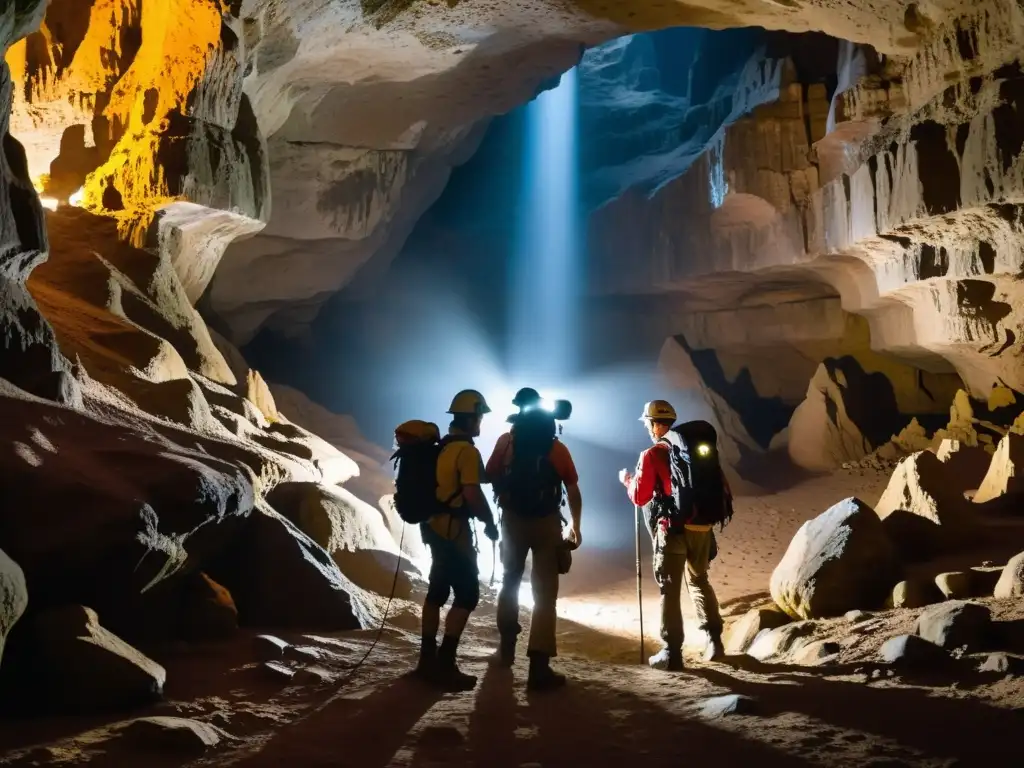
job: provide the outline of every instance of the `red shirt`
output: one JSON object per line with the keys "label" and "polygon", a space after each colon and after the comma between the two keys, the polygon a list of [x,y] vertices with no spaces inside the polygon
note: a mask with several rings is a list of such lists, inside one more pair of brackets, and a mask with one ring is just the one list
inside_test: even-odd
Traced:
{"label": "red shirt", "polygon": [[656,489],[660,489],[665,495],[670,495],[672,490],[668,446],[663,443],[658,443],[641,453],[635,474],[632,478],[627,489],[628,496],[634,505],[644,506],[650,502],[654,497]]}

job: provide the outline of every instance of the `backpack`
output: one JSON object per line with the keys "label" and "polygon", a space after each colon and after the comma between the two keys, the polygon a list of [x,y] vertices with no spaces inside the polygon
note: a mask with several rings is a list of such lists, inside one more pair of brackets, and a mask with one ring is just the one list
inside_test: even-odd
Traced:
{"label": "backpack", "polygon": [[713,426],[705,421],[698,420],[684,423],[669,430],[661,441],[669,446],[672,493],[671,503],[667,505],[670,529],[679,530],[684,524],[699,525],[719,525],[722,529],[733,517],[732,501],[721,466],[717,446],[717,434]]}
{"label": "backpack", "polygon": [[498,483],[497,490],[509,508],[522,517],[539,518],[558,513],[563,501],[562,481],[549,457],[555,440],[556,428],[555,420],[551,415],[539,410],[517,415],[514,421],[511,444],[512,457]]}
{"label": "backpack", "polygon": [[391,457],[395,471],[396,490],[394,500],[396,510],[403,521],[410,524],[426,523],[434,515],[451,511],[450,503],[461,493],[461,488],[445,501],[437,499],[437,461],[444,447],[451,442],[469,438],[451,435],[441,438],[439,429],[435,423],[413,420],[404,423],[395,429],[396,450]]}

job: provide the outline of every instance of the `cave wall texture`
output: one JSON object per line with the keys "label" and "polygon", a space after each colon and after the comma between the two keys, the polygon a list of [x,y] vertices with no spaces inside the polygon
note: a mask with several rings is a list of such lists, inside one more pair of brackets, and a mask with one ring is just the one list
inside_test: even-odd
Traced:
{"label": "cave wall texture", "polygon": [[[237,349],[262,331],[301,338],[328,302],[374,300],[393,259],[457,167],[471,159],[493,118],[528,100],[597,45],[588,62],[594,99],[582,105],[594,134],[615,146],[589,155],[589,293],[596,336],[602,322],[641,328],[678,387],[700,389],[738,459],[821,427],[843,431],[822,469],[871,451],[915,415],[944,414],[962,385],[994,414],[1024,388],[1021,360],[1022,82],[1019,60],[1024,14],[1015,2],[739,2],[640,0],[518,0],[501,3],[377,0],[13,0],[0,9],[4,65],[0,73],[0,440],[0,547],[25,575],[31,612],[79,602],[128,639],[169,631],[167,603],[190,578],[204,572],[233,591],[242,622],[356,627],[371,621],[373,603],[339,563],[354,549],[395,553],[381,457],[350,423],[318,409],[294,391],[269,387]],[[299,485],[359,522],[359,542],[313,535],[298,528]],[[692,53],[672,60],[652,37],[622,35],[685,25],[719,29],[760,26],[729,51],[702,32],[677,30],[662,39]],[[848,428],[876,400],[885,419]],[[638,107],[624,116],[612,109],[624,89]]]}

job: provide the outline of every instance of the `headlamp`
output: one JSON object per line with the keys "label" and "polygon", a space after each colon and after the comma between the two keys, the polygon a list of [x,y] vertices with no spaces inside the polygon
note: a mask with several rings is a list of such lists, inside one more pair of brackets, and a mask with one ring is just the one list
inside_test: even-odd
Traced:
{"label": "headlamp", "polygon": [[710,455],[711,451],[711,446],[706,443],[701,443],[697,445],[696,449],[698,456],[702,457],[706,457]]}

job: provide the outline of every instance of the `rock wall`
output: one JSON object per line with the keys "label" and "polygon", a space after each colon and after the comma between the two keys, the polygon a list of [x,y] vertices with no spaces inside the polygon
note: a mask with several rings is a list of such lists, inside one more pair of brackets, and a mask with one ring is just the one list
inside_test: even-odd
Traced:
{"label": "rock wall", "polygon": [[[667,294],[687,313],[672,330],[698,336],[708,327],[732,325],[734,337],[759,313],[793,312],[792,305],[836,295],[843,310],[867,319],[872,347],[935,373],[956,371],[974,396],[984,399],[995,384],[1024,388],[1020,338],[1020,229],[1019,52],[1012,42],[1024,19],[1015,3],[980,3],[963,17],[936,22],[931,39],[909,58],[883,61],[845,45],[836,64],[838,87],[830,100],[823,84],[806,81],[794,65],[782,75],[778,101],[758,107],[724,131],[696,165],[649,200],[630,192],[593,216],[590,242],[595,243],[594,293]],[[630,271],[620,269],[624,253],[630,258]]]}

